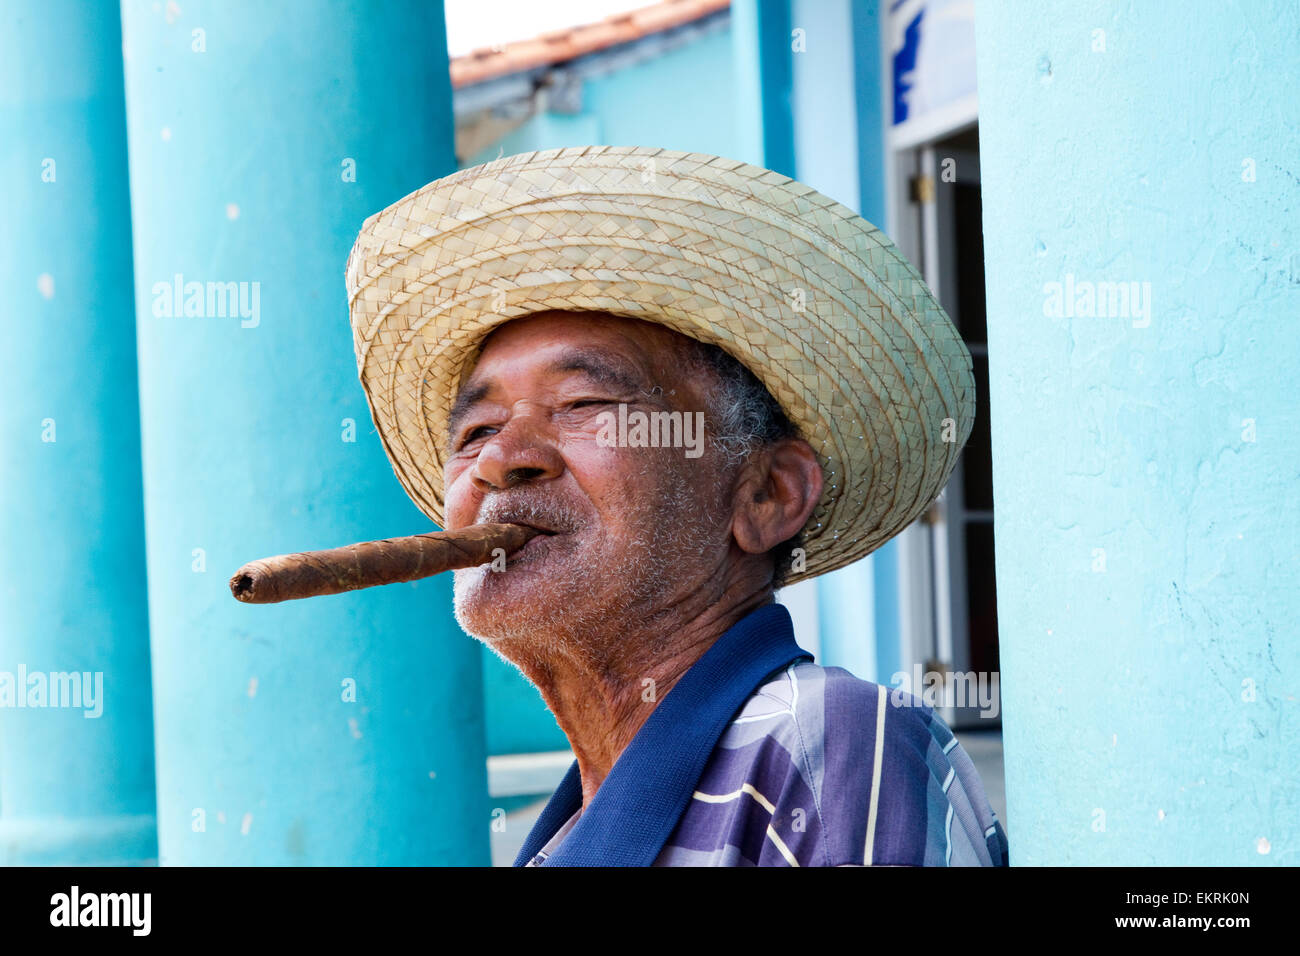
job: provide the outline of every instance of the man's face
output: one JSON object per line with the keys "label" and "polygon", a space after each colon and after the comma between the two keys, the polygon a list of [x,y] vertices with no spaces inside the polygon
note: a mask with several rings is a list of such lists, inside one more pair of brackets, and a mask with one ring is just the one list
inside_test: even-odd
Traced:
{"label": "man's face", "polygon": [[616,641],[622,622],[643,622],[721,575],[730,547],[730,476],[722,472],[715,449],[705,440],[703,454],[692,458],[683,447],[620,447],[598,440],[603,424],[625,404],[628,412],[705,412],[709,380],[684,362],[686,339],[662,326],[594,313],[548,312],[509,322],[491,334],[453,409],[445,474],[446,528],[452,529],[487,521],[517,521],[547,530],[508,558],[503,573],[486,566],[455,572],[455,612],[464,630],[495,645],[514,644],[514,656],[528,653],[528,645],[580,637],[587,641]]}

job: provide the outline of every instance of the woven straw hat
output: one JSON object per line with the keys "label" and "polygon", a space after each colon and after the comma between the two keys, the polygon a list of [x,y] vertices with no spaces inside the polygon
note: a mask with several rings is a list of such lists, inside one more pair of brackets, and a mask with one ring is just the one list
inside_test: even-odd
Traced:
{"label": "woven straw hat", "polygon": [[789,583],[843,566],[878,548],[923,512],[943,487],[972,428],[975,405],[971,358],[953,325],[915,271],[883,233],[846,207],[779,173],[725,158],[651,148],[591,146],[518,154],[464,170],[429,184],[366,220],[351,253],[346,275],[358,371],[379,434],[399,480],[418,507],[440,526],[443,519],[443,450],[450,407],[488,332],[504,321],[543,310],[598,311],[652,321],[726,350],[750,368],[776,398],[820,457],[826,480],[823,496],[805,529],[806,566]]}

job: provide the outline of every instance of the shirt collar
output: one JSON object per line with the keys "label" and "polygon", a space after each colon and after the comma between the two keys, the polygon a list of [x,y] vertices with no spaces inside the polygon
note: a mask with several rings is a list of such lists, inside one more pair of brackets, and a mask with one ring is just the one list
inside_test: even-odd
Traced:
{"label": "shirt collar", "polygon": [[[685,674],[657,706],[619,758],[572,830],[542,866],[651,866],[689,802],[711,752],[734,715],[768,675],[798,659],[813,656],[796,645],[790,614],[783,605],[771,602],[755,610],[728,629]],[[513,865],[523,867],[582,805],[581,779],[576,759],[531,831]]]}

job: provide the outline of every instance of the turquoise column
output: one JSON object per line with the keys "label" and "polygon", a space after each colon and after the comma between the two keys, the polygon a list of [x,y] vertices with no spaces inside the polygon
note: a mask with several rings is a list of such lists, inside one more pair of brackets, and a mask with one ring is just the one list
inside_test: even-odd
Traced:
{"label": "turquoise column", "polygon": [[1115,5],[1095,0],[1053,7],[1000,0],[977,7],[981,164],[985,228],[998,583],[1008,820],[1013,864],[1295,865],[1300,859],[1300,798],[1295,761],[1300,742],[1297,546],[1300,534],[1296,319],[1300,318],[1300,96],[1300,9],[1282,0],[1228,6],[1161,3]]}
{"label": "turquoise column", "polygon": [[160,860],[162,864],[487,864],[489,835],[479,649],[453,622],[449,577],[268,607],[240,605],[228,594],[227,579],[241,563],[257,557],[430,529],[398,485],[374,431],[357,377],[343,281],[347,253],[365,217],[454,168],[451,103],[441,3],[316,0],[304,3],[204,2],[159,5],[145,0],[123,5],[136,257],[136,282],[157,746]]}
{"label": "turquoise column", "polygon": [[0,282],[3,286],[4,373],[0,375],[0,764],[0,864],[138,864],[156,858],[148,634],[135,343],[131,291],[131,241],[119,20],[115,5],[30,0],[0,6],[0,162],[6,221],[0,233]]}

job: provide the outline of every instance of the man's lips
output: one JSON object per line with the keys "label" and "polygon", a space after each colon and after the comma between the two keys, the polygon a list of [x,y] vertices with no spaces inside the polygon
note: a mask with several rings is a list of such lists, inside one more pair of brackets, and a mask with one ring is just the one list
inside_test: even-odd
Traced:
{"label": "man's lips", "polygon": [[556,529],[551,528],[531,520],[524,520],[507,517],[494,519],[499,522],[520,525],[524,527],[532,528],[544,535],[553,535],[559,533]]}
{"label": "man's lips", "polygon": [[534,522],[504,518],[500,521],[532,528],[539,532],[518,548],[506,555],[507,564],[519,556],[534,551],[548,539],[560,536],[565,533],[541,526]]}

